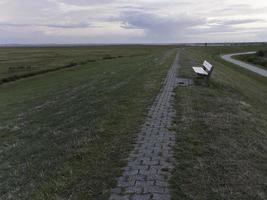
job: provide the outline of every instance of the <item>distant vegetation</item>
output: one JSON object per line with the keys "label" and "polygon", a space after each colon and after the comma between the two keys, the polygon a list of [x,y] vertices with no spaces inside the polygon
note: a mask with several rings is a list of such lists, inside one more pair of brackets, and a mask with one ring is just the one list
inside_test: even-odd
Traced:
{"label": "distant vegetation", "polygon": [[267,51],[266,51],[261,50],[257,52],[256,55],[256,56],[261,57],[267,57]]}
{"label": "distant vegetation", "polygon": [[238,56],[234,57],[236,58],[243,61],[257,65],[261,66],[265,68],[267,68],[267,50],[260,50],[255,53],[257,54],[243,55]]}

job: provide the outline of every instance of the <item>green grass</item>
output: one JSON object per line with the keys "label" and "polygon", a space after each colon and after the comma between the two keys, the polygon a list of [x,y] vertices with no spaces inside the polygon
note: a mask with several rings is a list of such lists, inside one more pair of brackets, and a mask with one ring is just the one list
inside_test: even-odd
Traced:
{"label": "green grass", "polygon": [[180,74],[185,77],[196,77],[190,67],[194,64],[200,65],[205,58],[215,66],[210,82],[210,86],[199,84],[188,87],[177,87],[175,108],[177,112],[174,127],[177,133],[177,142],[175,148],[175,156],[176,162],[171,181],[173,192],[173,199],[215,200],[234,199],[238,200],[263,199],[267,199],[267,181],[266,183],[267,172],[267,79],[252,73],[246,70],[222,60],[219,55],[229,53],[255,50],[263,47],[210,47],[206,48],[185,48],[181,55],[181,66]]}
{"label": "green grass", "polygon": [[264,53],[264,56],[259,56],[258,53],[254,54],[244,55],[235,56],[234,58],[245,62],[250,63],[264,69],[267,69],[267,50],[261,52]]}
{"label": "green grass", "polygon": [[[161,84],[175,56],[174,47],[123,46],[121,47],[73,48],[55,49],[11,49],[12,53],[6,55],[7,62],[27,63],[30,59],[42,66],[45,52],[50,51],[59,56],[52,63],[48,62],[47,65],[56,66],[63,62],[61,55],[66,55],[66,59],[70,60],[74,59],[83,60],[91,59],[98,56],[102,58],[104,53],[113,56],[124,56],[117,59],[101,59],[93,63],[89,62],[73,68],[63,69],[59,71],[44,74],[0,85],[0,184],[0,199],[108,199],[109,191],[116,183],[115,178],[122,174],[122,168],[126,163],[125,159],[132,147],[134,139],[147,111],[146,110],[153,101],[155,96],[159,91]],[[32,57],[34,52],[42,52],[37,60]],[[18,55],[18,62],[13,56]]]}
{"label": "green grass", "polygon": [[43,73],[50,71],[57,70],[68,67],[73,67],[86,64],[92,62],[103,60],[112,59],[120,59],[126,57],[141,56],[147,54],[145,48],[139,48],[139,52],[133,53],[137,46],[133,46],[126,48],[122,48],[119,46],[97,46],[95,47],[74,47],[70,48],[62,47],[61,48],[55,47],[31,48],[26,48],[22,47],[18,48],[0,48],[0,82],[6,82],[9,80],[15,80],[21,77]]}
{"label": "green grass", "polygon": [[[116,183],[115,178],[121,175],[128,153],[132,149],[135,137],[145,117],[147,110],[158,92],[175,55],[174,46],[107,46],[105,47],[43,48],[0,49],[0,72],[2,77],[6,77],[10,66],[37,66],[38,70],[51,69],[67,65],[72,62],[77,62],[77,66],[35,76],[0,85],[0,199],[93,199],[106,200],[109,196],[109,191]],[[201,65],[205,58],[215,66],[209,87],[197,81],[195,85],[188,87],[177,87],[175,107],[177,113],[174,125],[177,135],[177,143],[174,150],[176,162],[171,181],[173,194],[173,199],[221,200],[228,199],[267,199],[267,185],[266,181],[267,171],[267,79],[222,60],[219,55],[223,54],[264,49],[264,45],[246,47],[195,47],[182,49],[180,58],[181,66],[179,74],[184,77],[197,78],[191,69],[192,65]],[[21,71],[14,72],[20,76]]]}

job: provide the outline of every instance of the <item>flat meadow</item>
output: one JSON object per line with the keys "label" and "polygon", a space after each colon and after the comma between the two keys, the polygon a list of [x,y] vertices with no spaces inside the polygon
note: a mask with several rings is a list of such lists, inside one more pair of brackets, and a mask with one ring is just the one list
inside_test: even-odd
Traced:
{"label": "flat meadow", "polygon": [[[126,159],[149,106],[153,101],[160,88],[169,67],[173,61],[176,51],[173,46],[105,46],[101,47],[39,48],[0,48],[1,60],[5,60],[0,65],[1,76],[6,77],[10,75],[8,70],[9,66],[31,66],[37,70],[56,68],[71,63],[78,63],[74,66],[59,69],[20,79],[0,85],[0,176],[0,199],[107,199],[110,188],[116,185],[115,177],[122,173],[122,168],[126,163]],[[22,72],[18,70],[18,75]]]}
{"label": "flat meadow", "polygon": [[[267,79],[221,59],[220,55],[240,52],[266,50],[266,45],[195,47],[174,46],[124,45],[120,46],[62,47],[0,48],[0,189],[0,199],[74,199],[107,200],[110,195],[110,189],[116,186],[116,177],[121,176],[130,152],[133,148],[139,131],[146,118],[148,110],[160,90],[167,73],[177,53],[180,53],[178,76],[195,80],[194,84],[187,87],[177,87],[175,91],[175,100],[172,105],[176,112],[171,128],[176,134],[176,143],[174,149],[174,166],[170,183],[173,200],[183,199],[190,200],[241,199],[248,200],[253,199],[262,200],[267,198],[266,188],[267,162]],[[195,75],[191,67],[201,65],[205,59],[215,67],[208,85]]]}

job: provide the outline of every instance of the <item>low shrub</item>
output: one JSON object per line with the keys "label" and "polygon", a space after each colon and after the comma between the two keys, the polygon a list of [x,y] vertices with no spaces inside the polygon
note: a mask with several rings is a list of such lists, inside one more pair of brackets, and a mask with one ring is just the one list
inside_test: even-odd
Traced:
{"label": "low shrub", "polygon": [[266,52],[262,51],[264,50],[260,50],[255,54],[260,57],[264,57]]}
{"label": "low shrub", "polygon": [[104,60],[112,59],[117,58],[113,56],[106,54],[108,55],[105,55],[101,58]]}

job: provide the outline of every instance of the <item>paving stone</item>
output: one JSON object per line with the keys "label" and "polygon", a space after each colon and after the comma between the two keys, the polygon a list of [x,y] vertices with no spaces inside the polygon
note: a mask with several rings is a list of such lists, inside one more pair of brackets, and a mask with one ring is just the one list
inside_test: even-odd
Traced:
{"label": "paving stone", "polygon": [[171,198],[169,194],[153,194],[152,200],[170,200]]}
{"label": "paving stone", "polygon": [[159,169],[152,168],[154,169],[144,170],[139,170],[138,174],[145,175],[147,176],[153,174],[157,174],[158,170]]}
{"label": "paving stone", "polygon": [[118,182],[117,186],[120,187],[127,187],[134,186],[135,185],[135,181],[122,181]]}
{"label": "paving stone", "polygon": [[149,168],[149,166],[145,165],[136,165],[131,167],[133,168],[131,169],[136,170],[148,170]]}
{"label": "paving stone", "polygon": [[155,183],[156,186],[167,187],[168,187],[168,183],[163,181],[160,181],[156,180]]}
{"label": "paving stone", "polygon": [[154,181],[159,180],[164,181],[164,177],[160,176],[162,175],[156,174],[151,174],[147,176],[146,179],[146,180],[150,180]]}
{"label": "paving stone", "polygon": [[144,160],[142,163],[142,165],[152,166],[153,165],[159,165],[160,161],[158,160],[149,160],[151,161],[148,160]]}
{"label": "paving stone", "polygon": [[139,171],[140,170],[127,170],[126,171],[125,170],[123,174],[125,175],[123,176],[137,175]]}
{"label": "paving stone", "polygon": [[151,199],[151,195],[149,194],[143,194],[141,195],[134,195],[131,200],[150,200]]}
{"label": "paving stone", "polygon": [[166,187],[156,186],[148,186],[150,187],[145,187],[144,189],[144,193],[155,194],[159,193],[160,194],[165,194],[166,189],[164,188]]}
{"label": "paving stone", "polygon": [[130,196],[128,195],[121,195],[113,194],[110,196],[110,200],[130,200]]}
{"label": "paving stone", "polygon": [[143,190],[141,187],[126,187],[128,188],[124,188],[124,193],[127,194],[141,194]]}
{"label": "paving stone", "polygon": [[170,69],[159,93],[149,111],[146,121],[141,129],[136,141],[134,149],[130,154],[127,160],[128,164],[124,169],[122,177],[118,178],[117,188],[112,189],[110,200],[119,200],[123,199],[130,200],[169,200],[171,199],[167,180],[173,167],[172,163],[173,161],[173,156],[172,149],[175,143],[175,132],[168,130],[171,128],[172,120],[175,114],[175,110],[173,109],[172,102],[174,98],[174,90],[177,85],[176,73],[179,66],[179,54],[177,54],[174,62]]}
{"label": "paving stone", "polygon": [[127,179],[129,181],[145,181],[146,180],[146,176],[144,175],[135,175],[131,176],[128,176]]}
{"label": "paving stone", "polygon": [[142,188],[149,186],[153,186],[154,185],[154,181],[136,181],[136,182],[135,186],[144,187]]}

